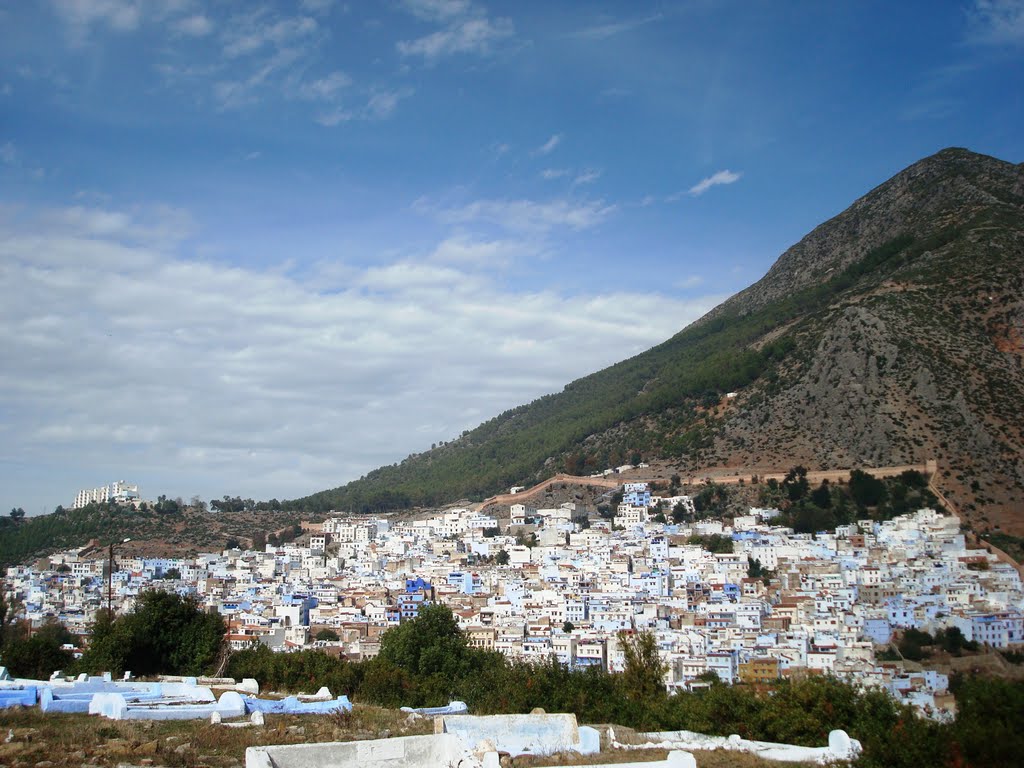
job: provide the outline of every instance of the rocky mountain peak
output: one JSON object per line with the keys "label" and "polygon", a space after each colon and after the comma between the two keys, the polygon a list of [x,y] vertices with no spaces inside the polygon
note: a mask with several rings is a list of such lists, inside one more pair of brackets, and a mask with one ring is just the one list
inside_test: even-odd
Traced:
{"label": "rocky mountain peak", "polygon": [[946,148],[915,163],[855,201],[849,208],[820,225],[784,253],[763,278],[710,312],[701,321],[732,312],[745,314],[768,303],[824,281],[865,257],[868,253],[900,236],[925,236],[936,231],[969,223],[973,212],[983,206],[1004,206],[1019,211],[1024,210],[1024,164],[1017,165],[961,148]]}

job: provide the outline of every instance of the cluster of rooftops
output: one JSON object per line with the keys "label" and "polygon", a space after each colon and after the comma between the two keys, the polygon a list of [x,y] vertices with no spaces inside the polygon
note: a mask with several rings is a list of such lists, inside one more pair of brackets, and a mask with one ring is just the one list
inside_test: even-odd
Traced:
{"label": "cluster of rooftops", "polygon": [[[905,671],[904,665],[877,659],[896,633],[911,628],[932,632],[955,627],[968,639],[1000,649],[1024,643],[1024,597],[1018,568],[983,550],[968,548],[957,518],[928,509],[884,522],[865,520],[812,536],[772,524],[777,511],[757,508],[728,522],[712,520],[680,525],[654,521],[651,495],[643,484],[632,484],[611,521],[589,514],[570,503],[546,510],[511,504],[507,520],[468,509],[447,509],[415,521],[343,516],[304,526],[306,534],[295,542],[258,550],[233,549],[184,559],[117,556],[112,571],[105,547],[59,552],[37,566],[9,568],[8,587],[22,600],[33,623],[57,617],[73,631],[86,634],[95,612],[110,600],[115,610],[129,610],[139,592],[156,587],[192,595],[227,619],[229,641],[238,649],[258,641],[281,653],[313,647],[356,660],[376,655],[382,632],[414,617],[425,603],[449,605],[472,645],[527,659],[555,658],[570,666],[598,665],[611,672],[623,669],[622,632],[652,631],[668,670],[664,682],[670,690],[706,685],[711,672],[725,682],[765,683],[786,676],[829,673],[875,685],[937,717],[948,716],[952,701],[944,674]],[[708,552],[692,538],[715,534],[732,542],[732,552]]]}

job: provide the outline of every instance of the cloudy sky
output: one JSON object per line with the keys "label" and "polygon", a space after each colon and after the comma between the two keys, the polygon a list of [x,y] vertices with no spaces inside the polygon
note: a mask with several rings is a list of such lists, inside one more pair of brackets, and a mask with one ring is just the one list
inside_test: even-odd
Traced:
{"label": "cloudy sky", "polygon": [[945,146],[962,146],[1017,162],[1024,160],[1024,3],[1014,0],[943,2],[484,2],[480,0],[382,0],[378,2],[218,0],[41,0],[0,4],[0,510],[21,506],[34,515],[71,502],[77,490],[123,479],[141,484],[144,496],[291,498],[346,482],[659,342],[762,275],[786,246],[903,167]]}

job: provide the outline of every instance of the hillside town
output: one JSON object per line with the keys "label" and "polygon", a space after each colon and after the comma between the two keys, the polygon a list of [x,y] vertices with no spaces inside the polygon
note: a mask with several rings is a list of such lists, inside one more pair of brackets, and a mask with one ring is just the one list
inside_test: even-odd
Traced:
{"label": "hillside town", "polygon": [[301,537],[260,551],[234,549],[182,559],[132,557],[105,542],[57,553],[32,566],[11,567],[6,584],[35,627],[55,618],[84,638],[100,608],[128,611],[141,591],[156,588],[195,596],[205,608],[225,616],[230,645],[238,650],[259,642],[280,653],[313,648],[358,661],[376,656],[383,631],[415,616],[424,604],[449,605],[472,646],[499,651],[507,656],[622,671],[621,632],[652,631],[668,670],[664,682],[670,691],[707,686],[712,674],[726,683],[767,684],[779,678],[827,673],[882,688],[931,717],[949,718],[953,707],[947,676],[893,660],[890,642],[896,632],[958,630],[966,641],[1003,649],[1024,642],[1024,593],[1017,568],[983,549],[968,549],[958,518],[927,509],[883,522],[868,520],[811,535],[773,524],[778,510],[755,508],[727,524],[718,519],[671,525],[657,510],[693,506],[690,496],[657,497],[645,483],[626,483],[611,520],[578,508],[571,502],[543,510],[519,503],[509,505],[507,519],[464,508],[445,509],[417,521],[342,515],[304,525]]}

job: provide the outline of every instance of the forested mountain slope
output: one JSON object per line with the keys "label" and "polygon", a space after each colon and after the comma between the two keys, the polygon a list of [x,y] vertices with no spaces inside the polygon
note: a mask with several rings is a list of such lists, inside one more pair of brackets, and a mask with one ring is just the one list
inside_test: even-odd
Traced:
{"label": "forested mountain slope", "polygon": [[568,385],[563,391],[503,413],[448,444],[372,472],[348,485],[287,503],[292,509],[369,511],[438,504],[463,497],[480,498],[515,484],[527,484],[559,471],[582,473],[638,458],[669,460],[683,472],[719,466],[777,469],[801,463],[816,469],[939,461],[937,484],[981,528],[997,524],[1024,534],[1024,414],[1024,374],[1024,167],[960,149],[948,149],[912,165],[806,236],[780,257],[764,277],[661,345]]}

